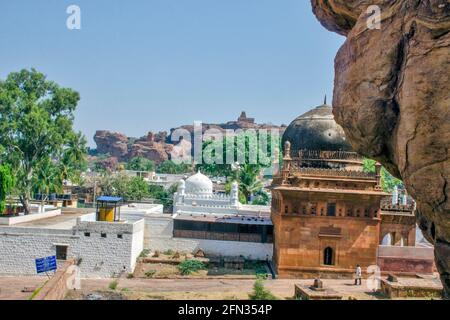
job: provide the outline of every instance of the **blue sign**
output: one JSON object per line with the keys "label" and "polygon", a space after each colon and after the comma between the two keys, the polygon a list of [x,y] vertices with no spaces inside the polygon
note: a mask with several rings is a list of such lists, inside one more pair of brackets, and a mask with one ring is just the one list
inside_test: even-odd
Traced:
{"label": "blue sign", "polygon": [[36,269],[37,273],[43,273],[45,272],[57,270],[57,267],[56,256],[52,256],[48,257],[39,259],[35,259]]}

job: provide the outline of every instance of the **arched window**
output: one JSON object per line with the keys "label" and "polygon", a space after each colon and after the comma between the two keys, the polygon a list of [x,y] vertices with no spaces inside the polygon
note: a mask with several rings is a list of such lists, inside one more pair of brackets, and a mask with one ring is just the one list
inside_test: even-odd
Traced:
{"label": "arched window", "polygon": [[328,247],[324,249],[324,253],[323,257],[324,261],[324,265],[334,265],[334,253],[332,248],[330,247]]}

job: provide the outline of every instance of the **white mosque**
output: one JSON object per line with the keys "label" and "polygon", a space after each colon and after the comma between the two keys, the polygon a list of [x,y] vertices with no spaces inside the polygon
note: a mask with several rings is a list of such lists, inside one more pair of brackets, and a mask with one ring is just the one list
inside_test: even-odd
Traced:
{"label": "white mosque", "polygon": [[164,243],[165,247],[169,243],[178,250],[189,248],[192,252],[199,248],[209,255],[224,256],[242,256],[251,259],[264,260],[272,258],[273,250],[273,226],[270,216],[270,206],[244,205],[240,203],[238,197],[239,187],[238,183],[234,182],[229,195],[213,192],[213,182],[206,176],[199,172],[184,180],[180,181],[177,192],[174,196],[173,214],[171,224],[167,229],[172,230],[171,240]]}
{"label": "white mosque", "polygon": [[174,200],[173,213],[177,215],[197,215],[232,216],[240,215],[249,216],[260,216],[270,217],[270,206],[244,205],[239,202],[238,192],[239,187],[237,182],[233,182],[230,194],[213,193],[213,183],[210,178],[203,174],[199,171],[187,179],[180,180],[178,189],[174,196]]}

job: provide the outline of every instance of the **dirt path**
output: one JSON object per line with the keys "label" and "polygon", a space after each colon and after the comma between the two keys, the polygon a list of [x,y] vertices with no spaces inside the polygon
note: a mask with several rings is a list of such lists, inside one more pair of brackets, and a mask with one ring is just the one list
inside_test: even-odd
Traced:
{"label": "dirt path", "polygon": [[0,300],[25,300],[29,298],[32,294],[32,292],[21,292],[25,287],[29,288],[33,290],[43,285],[47,279],[46,277],[0,277]]}
{"label": "dirt path", "polygon": [[[228,280],[210,279],[206,280],[202,279],[126,279],[122,278],[117,280],[118,284],[115,291],[121,293],[129,299],[228,299],[247,299],[250,292],[252,291],[254,280],[238,280],[232,279]],[[371,291],[367,289],[364,282],[362,286],[352,286],[352,280],[323,280],[325,286],[331,287],[338,292],[342,292],[345,297],[351,296],[361,299],[375,299],[377,298]],[[265,281],[265,285],[273,294],[282,299],[292,299],[294,295],[294,286],[296,283],[305,284],[312,284],[313,280],[307,280],[284,279],[280,280],[269,280]],[[77,294],[84,293],[84,294],[101,291],[109,291],[108,286],[114,279],[84,279],[81,284],[83,289]]]}

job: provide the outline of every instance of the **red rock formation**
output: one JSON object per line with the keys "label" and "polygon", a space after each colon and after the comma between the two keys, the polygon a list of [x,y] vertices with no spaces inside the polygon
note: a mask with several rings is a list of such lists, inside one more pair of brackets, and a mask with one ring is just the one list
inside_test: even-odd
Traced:
{"label": "red rock formation", "polygon": [[103,154],[109,154],[113,157],[115,157],[119,159],[123,159],[127,157],[128,151],[128,137],[120,133],[101,130],[96,132],[94,139],[97,145],[97,149],[98,153]]}
{"label": "red rock formation", "polygon": [[[145,136],[137,139],[128,137],[123,134],[109,131],[97,131],[94,137],[97,147],[98,154],[104,154],[109,153],[112,157],[116,157],[120,161],[126,161],[137,156],[142,156],[151,160],[158,164],[170,158],[170,155],[175,145],[171,143],[167,136],[167,132],[160,132],[156,133],[150,132]],[[268,124],[256,124],[253,118],[247,118],[244,111],[237,121],[231,121],[224,124],[203,124],[202,131],[203,135],[208,130],[213,129],[220,132],[225,133],[225,129],[253,129],[257,130],[262,129],[267,129],[270,133],[270,129],[280,130],[280,137],[286,128]],[[190,147],[193,142],[194,125],[185,125],[171,130],[171,132],[177,129],[186,129],[191,135],[191,144],[187,141],[180,142],[176,141],[174,142],[178,147],[175,154],[186,154],[188,150],[192,151]]]}
{"label": "red rock formation", "polygon": [[158,164],[169,159],[169,157],[165,147],[163,144],[148,144],[136,143],[131,146],[131,150],[128,156],[130,159],[136,157],[141,156],[151,160]]}
{"label": "red rock formation", "polygon": [[[426,238],[435,245],[436,265],[441,275],[446,294],[450,294],[450,94],[450,2],[443,0],[311,0],[314,14],[326,28],[347,37],[335,60],[334,114],[337,122],[343,127],[349,141],[356,151],[383,163],[392,174],[403,179],[409,192],[418,203],[417,221]],[[381,10],[381,30],[369,28],[367,22],[373,18],[372,11],[367,10],[369,5],[378,5]]]}

